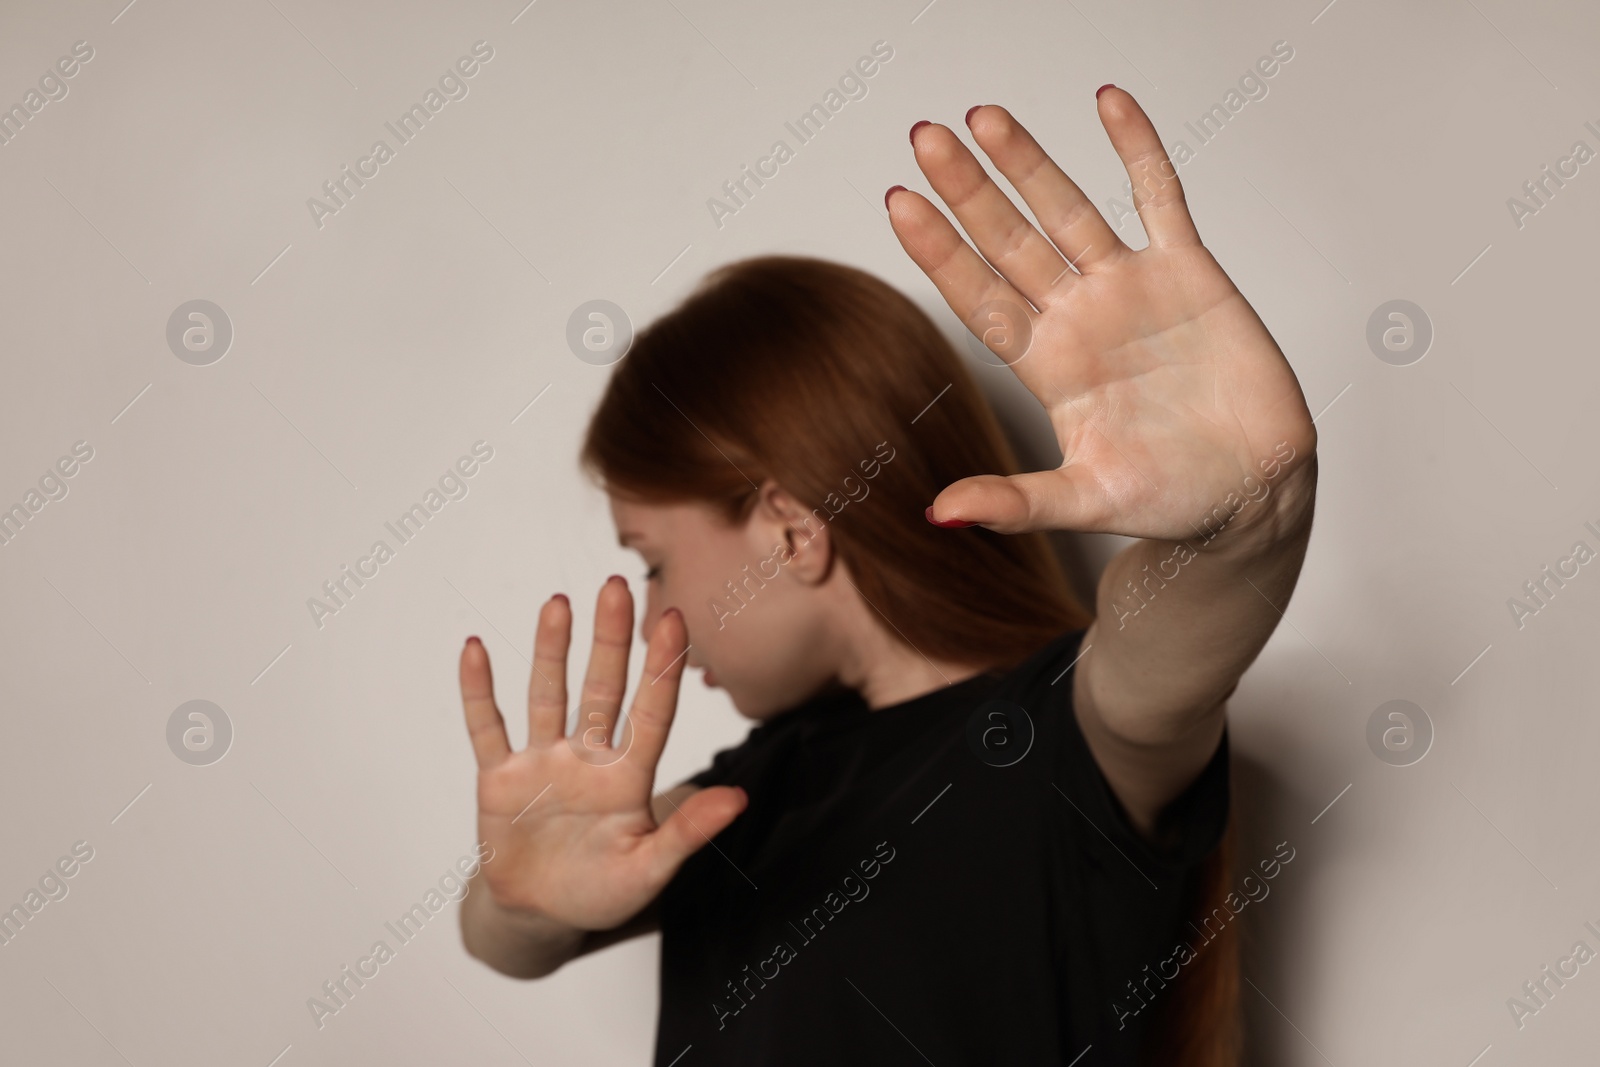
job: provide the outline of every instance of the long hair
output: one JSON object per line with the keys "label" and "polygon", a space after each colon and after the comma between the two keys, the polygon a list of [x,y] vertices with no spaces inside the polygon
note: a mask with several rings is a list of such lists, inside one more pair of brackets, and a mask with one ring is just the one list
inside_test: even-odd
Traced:
{"label": "long hair", "polygon": [[[919,307],[884,281],[856,268],[810,257],[770,255],[742,259],[709,273],[683,302],[641,331],[609,382],[581,446],[581,463],[610,492],[649,503],[709,502],[728,523],[741,523],[757,501],[757,487],[769,476],[828,524],[833,546],[860,593],[904,643],[928,657],[1001,669],[1019,664],[1053,638],[1091,622],[1043,533],[1001,534],[978,527],[956,531],[934,527],[922,514],[946,485],[964,476],[1017,473],[1019,465],[990,408],[951,343]],[[1185,975],[1171,1000],[1203,1014],[1175,1021],[1191,1034],[1232,1016],[1219,997],[1237,998],[1237,986],[1208,971],[1203,998],[1183,987],[1200,983]],[[1204,953],[1213,969],[1228,962],[1215,942]],[[1207,1067],[1234,1067],[1224,1059],[1183,1059]],[[1206,882],[1226,888],[1227,870]]]}
{"label": "long hair", "polygon": [[1229,892],[1237,850],[1236,825],[1231,802],[1222,839],[1199,868],[1187,908],[1191,923],[1201,923],[1222,915],[1221,931],[1208,941],[1199,936],[1197,957],[1182,968],[1169,998],[1158,1006],[1140,1058],[1145,1067],[1237,1067],[1243,1053],[1243,1028],[1241,1012],[1241,923],[1223,903]]}

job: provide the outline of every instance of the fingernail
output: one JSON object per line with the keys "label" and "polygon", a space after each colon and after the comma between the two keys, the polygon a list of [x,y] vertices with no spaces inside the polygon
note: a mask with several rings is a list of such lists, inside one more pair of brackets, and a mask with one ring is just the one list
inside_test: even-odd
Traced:
{"label": "fingernail", "polygon": [[886,209],[887,210],[889,206],[889,197],[896,191],[904,191],[906,187],[899,185],[894,185],[887,190],[884,197]]}
{"label": "fingernail", "polygon": [[625,584],[625,579],[619,574],[614,574],[607,577],[607,582],[616,581],[623,581]]}
{"label": "fingernail", "polygon": [[481,641],[479,637],[475,635],[471,635],[466,638],[466,643],[477,642],[481,644]]}
{"label": "fingernail", "polygon": [[958,519],[939,520],[935,519],[931,505],[925,509],[925,516],[928,522],[942,528],[964,528],[977,525],[977,523]]}
{"label": "fingernail", "polygon": [[919,120],[910,128],[909,137],[914,147],[914,142],[915,134],[919,128],[930,124],[930,120]]}
{"label": "fingernail", "polygon": [[974,112],[984,105],[975,105],[969,109],[965,114],[964,121],[970,128],[970,121]]}
{"label": "fingernail", "polygon": [[563,593],[558,592],[551,597],[552,600],[558,600],[566,604],[570,603],[569,598]]}
{"label": "fingernail", "polygon": [[1108,89],[1115,87],[1113,83],[1107,83],[1097,89],[1095,95],[1097,100],[1101,94]]}
{"label": "fingernail", "polygon": [[742,786],[734,786],[741,796],[741,800],[747,804],[749,799],[747,791]]}

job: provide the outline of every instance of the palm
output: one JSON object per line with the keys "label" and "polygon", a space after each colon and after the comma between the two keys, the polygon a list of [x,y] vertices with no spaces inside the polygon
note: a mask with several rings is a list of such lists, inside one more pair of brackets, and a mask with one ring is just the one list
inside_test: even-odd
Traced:
{"label": "palm", "polygon": [[479,771],[479,837],[490,844],[499,863],[486,866],[486,877],[500,903],[560,916],[574,926],[599,930],[627,918],[637,906],[635,887],[649,880],[648,836],[658,828],[648,806],[649,784],[645,784],[643,800],[636,784],[622,776],[580,761],[563,740],[533,745],[489,770]]}
{"label": "palm", "polygon": [[741,812],[745,802],[737,790],[722,786],[697,791],[659,825],[651,808],[653,778],[674,717],[688,636],[680,613],[666,610],[652,631],[643,674],[626,722],[620,716],[633,621],[633,598],[620,578],[603,587],[597,604],[594,645],[583,686],[577,734],[567,734],[566,664],[572,615],[563,598],[552,598],[541,611],[528,696],[528,745],[512,752],[494,693],[488,654],[474,638],[461,653],[460,682],[467,723],[479,769],[477,796],[479,837],[494,850],[483,870],[488,887],[498,905],[542,914],[586,931],[615,928],[651,902],[685,860]]}
{"label": "palm", "polygon": [[906,193],[895,199],[891,221],[904,247],[929,275],[956,313],[1002,357],[1049,413],[1064,460],[1054,471],[963,479],[939,494],[938,518],[975,521],[1002,532],[1062,528],[1174,539],[1194,536],[1201,520],[1233,495],[1243,497],[1262,480],[1263,462],[1310,453],[1316,434],[1292,370],[1262,322],[1199,240],[1173,173],[1152,127],[1133,99],[1117,89],[1100,104],[1115,146],[1130,166],[1150,246],[1137,252],[1126,247],[1072,182],[1002,108],[985,107],[974,123],[975,137],[1032,208],[1049,240],[1027,220],[950,131],[930,125],[915,137],[919,165],[978,245],[975,251],[929,201]]}

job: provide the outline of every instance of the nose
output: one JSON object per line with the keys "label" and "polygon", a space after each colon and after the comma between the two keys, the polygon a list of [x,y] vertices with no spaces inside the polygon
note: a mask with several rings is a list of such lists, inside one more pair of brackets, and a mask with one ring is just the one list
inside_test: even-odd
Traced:
{"label": "nose", "polygon": [[639,632],[641,640],[647,644],[659,617],[659,612],[656,592],[648,586],[655,584],[648,582],[644,610],[640,619],[640,628]]}
{"label": "nose", "polygon": [[[644,612],[641,617],[639,633],[642,641],[647,644],[661,614],[669,605],[661,603],[657,593],[652,589],[646,595]],[[692,638],[685,665],[697,667],[701,665],[698,659],[698,653],[692,643]],[[684,623],[687,625],[687,616]]]}

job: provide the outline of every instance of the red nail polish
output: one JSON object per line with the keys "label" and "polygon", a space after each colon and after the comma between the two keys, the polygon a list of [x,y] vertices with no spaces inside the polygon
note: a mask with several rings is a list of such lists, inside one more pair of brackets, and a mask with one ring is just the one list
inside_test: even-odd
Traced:
{"label": "red nail polish", "polygon": [[919,120],[910,128],[909,137],[914,147],[914,139],[916,131],[923,126],[931,124],[929,120]]}
{"label": "red nail polish", "polygon": [[887,190],[884,197],[886,210],[888,209],[890,196],[896,191],[904,191],[906,187],[899,185],[894,185]]}
{"label": "red nail polish", "polygon": [[925,508],[925,518],[934,525],[943,528],[964,528],[977,525],[977,523],[969,521],[956,519],[938,520],[934,518],[932,505]]}
{"label": "red nail polish", "polygon": [[1115,87],[1113,83],[1108,83],[1103,85],[1096,90],[1095,96],[1098,99],[1101,94],[1108,89]]}
{"label": "red nail polish", "polygon": [[964,117],[964,121],[970,128],[970,121],[974,112],[984,105],[974,105],[973,107],[969,108]]}

